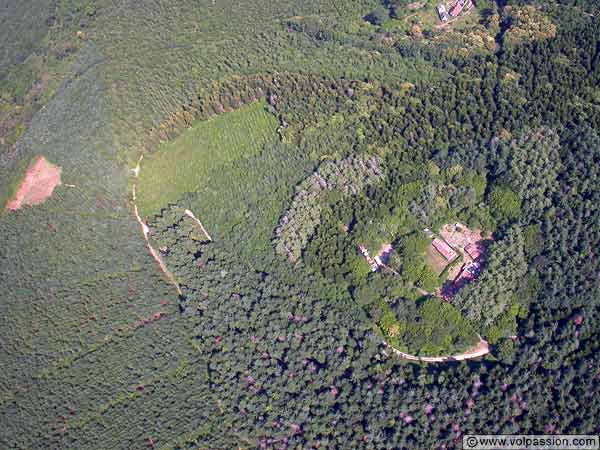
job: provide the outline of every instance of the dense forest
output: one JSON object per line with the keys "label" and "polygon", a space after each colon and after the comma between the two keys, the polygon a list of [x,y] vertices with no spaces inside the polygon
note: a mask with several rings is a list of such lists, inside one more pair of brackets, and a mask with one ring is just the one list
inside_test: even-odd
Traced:
{"label": "dense forest", "polygon": [[[28,163],[38,154],[62,168],[62,183],[45,203],[0,214],[0,257],[3,262],[0,303],[0,448],[13,449],[439,449],[461,448],[463,434],[599,434],[600,262],[600,12],[594,1],[480,1],[463,17],[440,30],[433,3],[417,7],[405,0],[241,2],[60,0],[40,3],[33,16],[24,5],[0,4],[3,49],[0,53],[0,202],[12,197]],[[457,222],[485,237],[485,257],[479,261],[477,276],[448,298],[442,294],[463,256],[436,268],[430,261],[431,234]],[[489,344],[490,353],[477,359],[428,364],[401,359],[391,348],[418,356],[454,355],[474,347],[481,338]],[[387,244],[394,249],[380,270],[372,271],[360,248],[376,253]],[[174,280],[164,275],[148,248],[155,250]],[[139,212],[149,231],[147,244],[134,215]],[[31,30],[18,37],[13,24],[26,22]]]}

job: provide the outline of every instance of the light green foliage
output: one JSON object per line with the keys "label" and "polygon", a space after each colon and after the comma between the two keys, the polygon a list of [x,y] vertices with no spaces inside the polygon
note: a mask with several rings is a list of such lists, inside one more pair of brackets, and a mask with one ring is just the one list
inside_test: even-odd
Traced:
{"label": "light green foliage", "polygon": [[459,178],[457,184],[460,186],[469,187],[473,189],[475,194],[474,202],[479,202],[483,201],[485,191],[487,186],[487,182],[486,173],[483,173],[472,170],[469,170],[465,172],[463,177]]}
{"label": "light green foliage", "polygon": [[423,233],[418,231],[410,234],[402,238],[401,241],[402,254],[409,258],[414,257],[420,255],[424,253],[431,242],[429,238]]}
{"label": "light green foliage", "polygon": [[437,275],[433,270],[428,264],[423,264],[420,268],[414,275],[413,281],[414,281],[416,286],[421,287],[427,291],[433,292],[440,285],[440,280]]}
{"label": "light green foliage", "polygon": [[462,266],[464,263],[464,257],[459,252],[459,256],[447,265],[439,275],[438,278],[441,283],[445,282],[448,278],[449,271],[458,266]]}
{"label": "light green foliage", "polygon": [[488,341],[492,344],[496,344],[501,338],[509,338],[517,333],[517,324],[516,320],[519,315],[520,308],[519,299],[517,299],[515,294],[512,299],[510,307],[502,314],[496,318],[493,324],[485,329],[484,333]]}
{"label": "light green foliage", "polygon": [[442,177],[443,183],[440,188],[444,193],[444,197],[447,198],[448,207],[452,213],[446,216],[457,216],[463,219],[475,228],[481,228],[492,229],[493,227],[488,218],[489,214],[488,208],[483,204],[484,196],[487,186],[487,179],[485,171],[477,172],[479,171],[464,169],[461,165],[456,165],[449,168],[444,172]]}
{"label": "light green foliage", "polygon": [[366,215],[358,226],[356,227],[354,239],[356,243],[365,245],[368,249],[379,250],[385,244],[394,242],[399,236],[409,233],[414,229],[415,223],[408,210],[402,206],[398,206],[390,209],[383,207],[379,208],[375,215]]}
{"label": "light green foliage", "polygon": [[[431,338],[433,344],[440,342],[460,347],[476,343],[477,339],[473,328],[462,319],[458,310],[451,305],[436,298],[430,298],[421,306],[422,322],[422,327],[426,330],[425,334]],[[447,348],[440,350],[448,350]]]}
{"label": "light green foliage", "polygon": [[[63,184],[45,204],[0,217],[1,302],[0,447],[13,449],[126,450],[132,449],[337,448],[455,448],[455,429],[494,427],[501,432],[534,432],[550,425],[557,432],[594,432],[597,426],[598,259],[599,111],[591,96],[599,80],[597,19],[586,16],[565,25],[556,38],[472,59],[453,50],[467,42],[441,30],[448,42],[431,43],[382,32],[361,19],[378,4],[378,0],[282,0],[277,2],[226,0],[97,0],[95,10],[58,18],[47,43],[60,55],[81,49],[73,76],[60,86],[8,153],[0,149],[1,181],[38,151],[63,167]],[[511,175],[516,149],[495,146],[495,138],[541,123],[560,130],[559,173],[546,184],[534,178],[550,174],[529,155],[520,165],[536,167],[523,181],[539,196],[552,200],[528,210],[529,199],[513,220],[521,226],[540,225],[536,251],[513,235],[512,223],[499,221],[489,262],[461,312],[481,311],[481,320],[470,323],[437,298],[425,301],[413,285],[386,272],[369,273],[353,240],[370,227],[400,237],[460,213],[486,219],[487,207],[481,205],[482,179],[462,182],[472,170],[522,196]],[[235,158],[216,168],[222,184],[204,184],[150,221],[153,243],[168,245],[164,259],[184,288],[179,299],[150,256],[132,212],[130,168],[144,146],[149,154],[160,139],[173,139],[198,118],[233,110],[273,91],[281,141],[275,139],[247,158]],[[270,240],[280,214],[293,203],[294,187],[316,170],[313,163],[327,155],[337,163],[365,153],[385,156],[386,177],[355,195],[325,191],[326,210],[300,262],[292,265],[275,254]],[[415,354],[454,354],[477,342],[473,329],[488,326],[506,364],[488,359],[432,366],[405,362],[384,348],[372,328],[380,322],[393,345]],[[24,5],[23,21],[13,20],[0,30],[2,36],[34,32],[30,9],[45,3],[10,1],[2,15]],[[183,206],[195,211],[216,239],[207,245],[195,224],[180,213]],[[521,337],[512,344],[500,338],[513,330],[516,305]],[[583,0],[569,0],[564,16],[575,17]],[[15,90],[25,99],[39,95],[25,87],[36,75]],[[363,279],[352,278],[352,266],[360,262]],[[520,78],[507,83],[500,81],[509,70]],[[520,270],[525,251],[530,258],[528,271]],[[432,157],[440,171],[426,169]],[[537,301],[528,314],[522,303]],[[80,26],[86,37],[75,37]]]}
{"label": "light green foliage", "polygon": [[431,241],[421,230],[413,232],[398,239],[394,244],[395,247],[391,257],[390,265],[398,271],[405,280],[428,291],[434,291],[439,285],[440,281],[437,275],[425,260],[425,255],[427,248],[431,245]]}
{"label": "light green foliage", "polygon": [[409,234],[418,226],[418,222],[409,207],[418,208],[421,204],[423,183],[419,181],[403,184],[397,188],[394,193],[392,206],[384,205],[377,206],[374,211],[367,210],[358,217],[359,221],[354,232],[356,244],[362,243],[369,249],[379,249],[385,243],[392,243],[400,236]]}
{"label": "light green foliage", "polygon": [[432,43],[443,46],[451,55],[491,53],[495,50],[494,36],[498,32],[492,29],[487,29],[481,24],[484,20],[490,7],[495,8],[496,4],[491,0],[479,0],[470,11],[462,13],[458,18],[442,26],[436,7],[441,3],[436,0],[418,0],[414,1],[390,0],[385,2],[390,8],[392,18],[385,21],[381,28],[396,37],[418,41],[426,40]]}
{"label": "light green foliage", "polygon": [[493,231],[496,227],[496,221],[492,216],[488,207],[482,205],[478,205],[458,214],[459,219],[464,221],[470,229],[480,229],[485,232],[488,231]]}
{"label": "light green foliage", "polygon": [[411,178],[418,177],[417,181],[402,183],[401,179],[394,179],[396,186],[381,194],[391,198],[384,204],[377,207],[374,212],[361,212],[355,232],[355,243],[365,243],[367,248],[377,250],[385,243],[393,243],[395,248],[389,265],[402,274],[406,281],[433,292],[445,279],[447,272],[443,272],[441,277],[437,276],[426,260],[426,251],[432,241],[421,231],[425,227],[435,229],[457,217],[465,219],[469,224],[480,225],[489,230],[493,229],[495,224],[483,202],[487,183],[486,172],[466,169],[461,165],[455,164],[442,170],[432,162],[425,164],[408,164],[403,168]]}
{"label": "light green foliage", "polygon": [[192,128],[173,141],[161,145],[155,154],[147,156],[142,162],[138,193],[138,203],[141,216],[155,215],[163,208],[180,200],[185,193],[192,192],[210,186],[217,188],[222,185],[232,181],[224,179],[219,169],[240,159],[246,159],[257,155],[267,143],[273,142],[276,137],[277,119],[266,111],[265,102],[257,102],[230,113],[227,113],[206,121],[196,122]]}
{"label": "light green foliage", "polygon": [[300,184],[290,207],[283,215],[275,232],[275,245],[277,251],[293,260],[297,260],[306,246],[315,229],[321,220],[321,215],[324,205],[324,194],[334,191],[338,191],[345,196],[355,196],[360,193],[368,186],[380,182],[383,178],[382,159],[376,156],[369,157],[361,155],[337,162],[327,161],[322,164],[318,170]]}
{"label": "light green foliage", "polygon": [[489,252],[490,256],[482,276],[476,281],[466,286],[453,300],[453,304],[462,311],[464,316],[475,323],[480,322],[486,325],[492,324],[511,304],[521,284],[527,269],[524,251],[523,235],[520,227],[514,226],[509,230],[504,238],[492,245]]}
{"label": "light green foliage", "polygon": [[401,266],[403,278],[411,282],[416,286],[421,287],[428,291],[433,291],[438,287],[439,283],[438,277],[428,264],[420,261],[403,261]]}
{"label": "light green foliage", "polygon": [[509,25],[504,35],[505,45],[515,46],[525,41],[530,41],[550,38],[556,36],[556,27],[546,15],[534,6],[530,5],[522,7],[513,7],[509,6],[502,9],[502,18],[503,22]]}
{"label": "light green foliage", "polygon": [[[396,0],[387,2],[390,6],[392,18],[384,23],[383,30],[390,32],[403,32],[409,35],[412,27],[416,25],[420,27],[423,31],[433,31],[434,26],[439,23],[438,15],[435,9],[436,3],[431,0],[424,0],[415,2],[399,0]],[[408,8],[409,3],[419,8]]]}
{"label": "light green foliage", "polygon": [[517,218],[520,211],[521,203],[515,192],[508,188],[500,186],[495,186],[490,193],[489,200],[490,210],[493,216],[499,220],[509,220]]}
{"label": "light green foliage", "polygon": [[512,141],[511,145],[513,157],[511,161],[510,176],[510,186],[522,201],[525,209],[530,213],[541,215],[552,206],[552,195],[557,189],[558,184],[557,178],[562,168],[559,152],[559,138],[557,132],[543,128],[524,134],[520,139]]}
{"label": "light green foliage", "polygon": [[262,250],[272,249],[271,241],[272,233],[283,210],[292,196],[294,188],[314,167],[307,154],[295,146],[277,143],[272,145],[267,145],[261,153],[253,157],[238,160],[219,169],[223,179],[236,180],[238,182],[223,184],[219,190],[215,190],[213,186],[205,186],[183,200],[180,204],[189,208],[201,217],[204,223],[215,237],[227,239],[237,235],[237,230],[243,229],[247,230],[244,237],[239,243],[239,250],[254,255]]}
{"label": "light green foliage", "polygon": [[485,190],[488,185],[485,171],[465,170],[461,165],[455,165],[441,171],[438,166],[431,162],[426,165],[415,164],[406,166],[404,170],[410,170],[412,178],[417,173],[419,180],[406,183],[399,182],[397,187],[393,189],[393,206],[385,205],[379,207],[377,213],[361,219],[358,230],[362,240],[370,245],[379,246],[384,242],[392,242],[400,236],[425,227],[434,229],[449,221],[458,217],[474,225],[482,225],[482,228],[490,230],[494,228],[494,222],[489,215],[488,207],[483,204]]}

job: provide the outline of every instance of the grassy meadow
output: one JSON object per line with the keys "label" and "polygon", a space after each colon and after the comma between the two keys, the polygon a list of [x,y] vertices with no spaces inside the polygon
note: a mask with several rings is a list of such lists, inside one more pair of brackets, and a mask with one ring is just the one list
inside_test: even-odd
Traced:
{"label": "grassy meadow", "polygon": [[277,118],[266,111],[266,102],[255,102],[236,111],[220,115],[212,119],[195,123],[189,130],[176,139],[160,146],[156,153],[146,158],[142,164],[138,194],[138,206],[143,217],[159,213],[162,208],[175,203],[186,193],[193,192],[205,187],[213,186],[216,191],[220,186],[231,181],[223,179],[221,168],[237,160],[250,158],[260,153],[265,144],[274,142],[277,136],[276,131],[278,124]]}

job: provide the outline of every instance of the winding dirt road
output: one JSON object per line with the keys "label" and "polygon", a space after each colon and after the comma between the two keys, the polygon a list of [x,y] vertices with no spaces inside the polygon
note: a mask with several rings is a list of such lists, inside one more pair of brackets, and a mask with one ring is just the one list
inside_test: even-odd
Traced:
{"label": "winding dirt road", "polygon": [[140,171],[140,165],[143,158],[143,153],[139,159],[135,168],[131,170],[133,173],[136,180],[133,185],[132,190],[132,196],[134,204],[134,213],[137,220],[141,227],[146,243],[151,254],[158,264],[161,270],[176,289],[179,295],[183,295],[180,287],[172,273],[167,268],[159,253],[152,247],[148,238],[150,231],[149,227],[144,223],[139,214],[136,199],[136,189]]}
{"label": "winding dirt road", "polygon": [[490,348],[489,343],[479,336],[480,342],[474,347],[462,353],[449,356],[427,357],[420,357],[402,352],[396,349],[383,340],[383,344],[395,354],[403,359],[421,362],[434,363],[441,363],[453,361],[461,361],[480,357],[490,353]]}

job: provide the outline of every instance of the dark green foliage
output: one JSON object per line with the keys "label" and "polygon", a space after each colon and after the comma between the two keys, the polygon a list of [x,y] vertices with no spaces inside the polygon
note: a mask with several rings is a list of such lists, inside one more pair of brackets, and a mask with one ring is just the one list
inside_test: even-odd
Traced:
{"label": "dark green foliage", "polygon": [[382,25],[385,21],[389,19],[389,11],[382,5],[378,5],[372,12],[365,16],[365,20],[374,25]]}
{"label": "dark green foliage", "polygon": [[425,259],[425,252],[431,244],[431,240],[420,230],[407,235],[403,236],[394,242],[394,251],[391,257],[390,266],[400,273],[406,281],[424,289],[427,291],[435,291],[439,284],[438,276],[428,264]]}
{"label": "dark green foliage", "polygon": [[40,43],[51,23],[53,0],[41,0],[36,3],[35,7],[28,3],[3,1],[0,5],[0,41],[2,45],[0,49],[0,81],[4,78],[6,70],[12,65],[21,63]]}
{"label": "dark green foliage", "polygon": [[[373,27],[353,28],[378,2],[281,2],[129,1],[99,3],[91,16],[79,7],[90,2],[60,2],[77,26],[89,19],[88,38],[73,72],[10,151],[0,154],[0,179],[4,182],[21,162],[40,152],[63,168],[63,183],[45,204],[0,217],[3,267],[1,313],[0,449],[141,449],[242,448],[457,448],[463,433],[598,433],[599,313],[600,177],[598,20],[569,13],[553,38],[501,48],[499,54],[468,58],[451,57],[441,48],[406,41],[387,45]],[[185,293],[179,300],[149,255],[131,209],[128,161],[194,122],[262,98],[267,98],[280,123],[279,141],[222,168],[226,186],[190,192],[150,221],[153,245],[168,247],[163,256]],[[404,277],[370,271],[356,247],[363,240],[374,252],[383,241],[397,241],[402,255],[415,256],[424,246],[416,231],[461,218],[496,232],[482,276],[447,304],[433,298],[424,299]],[[281,214],[291,205],[295,190],[325,160],[341,161],[375,154],[382,159],[386,178],[347,197],[332,191],[323,198],[323,213],[299,261],[293,264],[274,252],[271,240]],[[493,359],[438,365],[417,365],[400,360],[380,343],[393,337],[397,346],[416,353],[455,353],[475,343],[477,331],[493,343]],[[197,213],[216,239],[211,244],[181,212],[185,206]],[[412,282],[428,283],[428,276],[415,264]],[[594,5],[577,1],[577,6],[593,11]]]}

